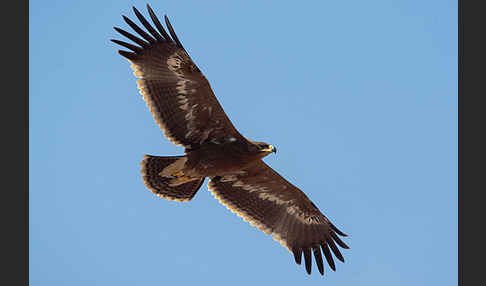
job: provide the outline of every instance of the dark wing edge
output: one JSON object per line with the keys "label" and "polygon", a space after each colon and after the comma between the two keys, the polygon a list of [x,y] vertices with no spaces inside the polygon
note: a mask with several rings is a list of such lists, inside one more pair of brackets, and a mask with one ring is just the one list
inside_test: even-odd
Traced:
{"label": "dark wing edge", "polygon": [[167,16],[164,17],[168,32],[164,28],[149,5],[146,6],[154,26],[151,25],[137,9],[133,7],[135,15],[146,30],[144,30],[127,17],[123,16],[124,21],[138,34],[138,37],[118,27],[113,27],[116,31],[133,42],[134,44],[114,39],[110,41],[130,50],[121,50],[117,52],[129,61],[136,77],[139,78],[137,86],[156,122],[163,131],[165,136],[173,143],[184,147],[188,150],[197,149],[203,142],[222,137],[235,137],[244,138],[236,129],[227,116],[213,93],[207,80],[189,56],[176,34]]}
{"label": "dark wing edge", "polygon": [[158,31],[156,31],[139,11],[134,6],[132,8],[136,16],[142,24],[148,31],[150,35],[148,34],[126,16],[122,16],[125,22],[139,35],[144,39],[142,39],[118,27],[114,27],[115,30],[127,38],[139,45],[139,47],[126,42],[114,39],[111,39],[111,41],[124,47],[130,50],[132,52],[120,50],[118,51],[121,55],[130,60],[135,59],[136,55],[144,50],[144,48],[150,48],[151,44],[155,44],[159,42],[171,44],[185,51],[184,47],[178,38],[167,16],[164,14],[164,19],[170,34],[168,34],[150,6],[151,5],[147,4],[147,9],[154,24]]}
{"label": "dark wing edge", "polygon": [[336,244],[345,249],[349,248],[338,236],[347,236],[329,221],[305,195],[304,193],[287,181],[276,172],[261,161],[253,170],[249,170],[246,175],[230,175],[213,177],[209,183],[208,188],[218,201],[231,211],[260,230],[267,234],[272,234],[273,239],[277,241],[292,253],[297,264],[301,264],[303,254],[307,273],[311,274],[312,258],[313,253],[319,272],[324,275],[322,252],[330,268],[335,271],[335,265],[331,251],[338,260],[344,262],[344,259]]}

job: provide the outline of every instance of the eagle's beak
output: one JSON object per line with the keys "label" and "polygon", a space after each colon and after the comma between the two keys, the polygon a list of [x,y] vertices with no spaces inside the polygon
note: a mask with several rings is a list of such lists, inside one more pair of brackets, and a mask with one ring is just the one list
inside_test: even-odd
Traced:
{"label": "eagle's beak", "polygon": [[268,145],[268,148],[262,149],[261,150],[261,151],[266,152],[271,152],[276,153],[277,151],[276,147],[272,145]]}
{"label": "eagle's beak", "polygon": [[268,152],[271,152],[276,153],[277,151],[276,147],[272,145],[269,145]]}

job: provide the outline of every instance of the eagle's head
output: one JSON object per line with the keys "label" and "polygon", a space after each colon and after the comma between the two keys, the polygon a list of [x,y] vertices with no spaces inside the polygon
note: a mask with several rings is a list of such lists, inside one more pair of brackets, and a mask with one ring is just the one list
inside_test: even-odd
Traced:
{"label": "eagle's head", "polygon": [[265,156],[273,152],[274,153],[278,152],[277,151],[276,147],[270,144],[263,142],[257,142],[253,143],[255,144],[257,148],[256,151],[257,152],[262,155]]}

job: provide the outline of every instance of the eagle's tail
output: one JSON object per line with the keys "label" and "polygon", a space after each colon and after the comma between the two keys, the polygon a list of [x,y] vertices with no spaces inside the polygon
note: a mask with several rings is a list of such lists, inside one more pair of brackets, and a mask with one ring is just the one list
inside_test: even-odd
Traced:
{"label": "eagle's tail", "polygon": [[143,179],[145,186],[155,194],[168,200],[183,201],[190,201],[194,196],[203,183],[205,178],[188,179],[182,175],[178,178],[178,174],[182,168],[186,160],[186,156],[173,156],[167,157],[144,155],[144,159],[141,163]]}

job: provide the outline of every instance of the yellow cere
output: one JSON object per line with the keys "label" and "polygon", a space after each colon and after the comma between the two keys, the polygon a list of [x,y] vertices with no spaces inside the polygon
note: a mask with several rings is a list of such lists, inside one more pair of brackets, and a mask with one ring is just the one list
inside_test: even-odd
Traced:
{"label": "yellow cere", "polygon": [[262,151],[269,152],[274,152],[275,148],[273,145],[269,145],[269,147],[267,148],[261,149]]}

